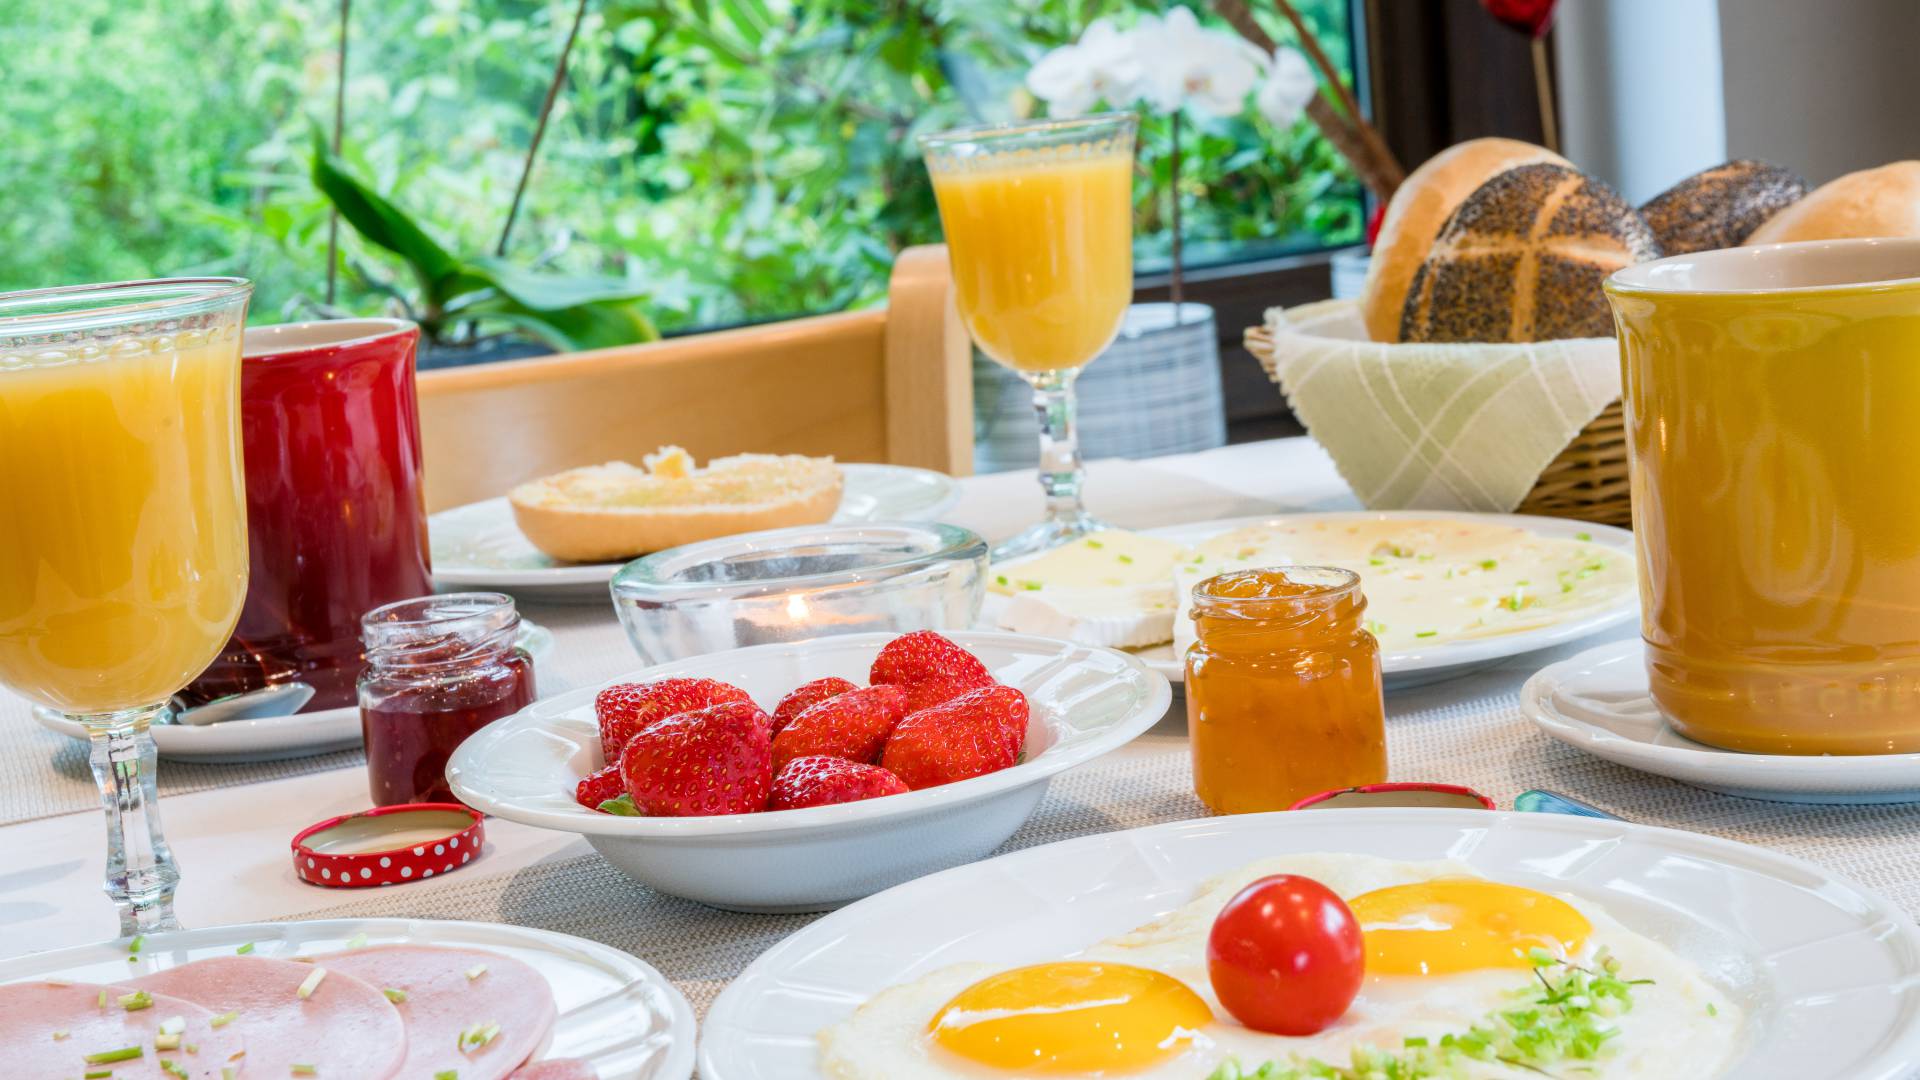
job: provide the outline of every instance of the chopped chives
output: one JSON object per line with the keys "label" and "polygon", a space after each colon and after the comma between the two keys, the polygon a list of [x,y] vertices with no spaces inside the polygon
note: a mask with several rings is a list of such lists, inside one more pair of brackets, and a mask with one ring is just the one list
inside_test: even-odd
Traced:
{"label": "chopped chives", "polygon": [[306,1076],[317,1075],[317,1067],[311,1064],[299,1063],[291,1063],[290,1070],[293,1075],[302,1075]]}
{"label": "chopped chives", "polygon": [[182,1016],[173,1016],[162,1022],[157,1029],[163,1034],[179,1034],[185,1031],[186,1025],[186,1019]]}
{"label": "chopped chives", "polygon": [[56,1030],[52,1032],[52,1037],[54,1041],[62,1041],[70,1037],[70,1032],[63,1030]]}
{"label": "chopped chives", "polygon": [[363,933],[357,933],[348,939],[345,944],[345,948],[350,949],[356,949],[364,947],[368,944],[368,937]]}
{"label": "chopped chives", "polygon": [[112,1069],[96,1069],[83,1073],[84,1080],[105,1080],[112,1076]]}
{"label": "chopped chives", "polygon": [[1438,632],[1437,630],[1430,630],[1426,631],[1418,632],[1415,635],[1416,638],[1428,638],[1437,636]]}
{"label": "chopped chives", "polygon": [[137,935],[131,939],[128,948],[128,952],[135,954],[139,953],[144,942],[144,935]]}
{"label": "chopped chives", "polygon": [[247,955],[254,951],[255,946],[253,942],[248,942],[238,947],[235,951],[237,955]]}
{"label": "chopped chives", "polygon": [[148,991],[138,990],[118,997],[116,1001],[127,1011],[136,1011],[152,1007],[152,996]]}
{"label": "chopped chives", "polygon": [[483,964],[479,964],[463,972],[468,981],[472,981],[477,979],[487,971],[487,965]]}
{"label": "chopped chives", "polygon": [[87,1055],[82,1059],[89,1064],[103,1064],[134,1059],[142,1057],[144,1053],[142,1046],[135,1045],[108,1051],[102,1051]]}
{"label": "chopped chives", "polygon": [[223,1027],[230,1023],[237,1018],[237,1010],[233,1010],[213,1017],[210,1021],[210,1026],[215,1029]]}
{"label": "chopped chives", "polygon": [[162,1069],[170,1075],[185,1080],[190,1080],[190,1073],[177,1062],[170,1059],[161,1059],[160,1064]]}
{"label": "chopped chives", "polygon": [[458,1075],[457,1070],[441,1070],[434,1074],[433,1080],[458,1080]]}
{"label": "chopped chives", "polygon": [[382,992],[389,1001],[395,1003],[404,1003],[408,998],[407,993],[403,990],[395,988],[384,988]]}
{"label": "chopped chives", "polygon": [[315,967],[297,989],[296,994],[299,999],[304,1000],[310,998],[320,985],[327,975],[327,970],[323,967]]}
{"label": "chopped chives", "polygon": [[181,1036],[177,1033],[169,1033],[164,1031],[155,1035],[154,1044],[156,1050],[174,1050],[180,1048]]}

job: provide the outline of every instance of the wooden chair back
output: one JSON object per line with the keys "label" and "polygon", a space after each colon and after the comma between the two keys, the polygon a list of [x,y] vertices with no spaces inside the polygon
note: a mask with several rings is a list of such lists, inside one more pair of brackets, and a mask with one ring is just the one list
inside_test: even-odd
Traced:
{"label": "wooden chair back", "polygon": [[970,474],[973,446],[970,345],[952,298],[951,275],[944,246],[909,248],[896,259],[885,307],[585,352],[421,372],[418,378],[428,506],[437,510],[498,496],[524,481],[567,469],[617,460],[638,464],[643,456],[668,443],[685,447],[699,460],[743,452],[825,454],[847,462],[884,462],[932,468],[955,475]]}

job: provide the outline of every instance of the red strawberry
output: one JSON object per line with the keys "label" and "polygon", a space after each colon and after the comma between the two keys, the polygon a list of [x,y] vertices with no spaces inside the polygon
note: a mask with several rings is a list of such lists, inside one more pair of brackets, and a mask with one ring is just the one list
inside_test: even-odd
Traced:
{"label": "red strawberry", "polygon": [[576,801],[587,808],[597,810],[602,802],[624,795],[627,791],[617,762],[608,765],[580,780],[576,787]]}
{"label": "red strawberry", "polygon": [[701,816],[758,812],[766,808],[773,777],[768,717],[753,703],[734,701],[669,717],[632,736],[620,755],[619,768],[636,808],[645,816]]}
{"label": "red strawberry", "polygon": [[945,703],[910,715],[895,728],[881,756],[881,764],[915,789],[931,787],[990,773],[1014,765],[1024,742],[1029,707],[1024,694],[1014,688],[997,685],[973,691]]}
{"label": "red strawberry", "polygon": [[775,736],[802,713],[816,704],[857,688],[856,684],[838,677],[825,677],[802,685],[783,697],[772,714],[772,732]]}
{"label": "red strawberry", "polygon": [[773,739],[773,760],[776,773],[797,757],[823,755],[868,764],[878,756],[890,733],[906,714],[907,691],[895,686],[872,686],[851,690],[821,702],[803,712]]}
{"label": "red strawberry", "polygon": [[985,686],[995,685],[990,678],[984,683],[969,678],[938,677],[906,685],[907,701],[906,712],[910,714],[944,703],[961,695]]}
{"label": "red strawberry", "polygon": [[643,684],[619,684],[605,688],[595,698],[594,708],[602,740],[604,759],[610,762],[617,761],[621,751],[631,737],[654,723],[673,715],[702,709],[725,702],[752,702],[745,691],[720,681],[702,678],[670,678]]}
{"label": "red strawberry", "polygon": [[773,784],[769,810],[783,810],[848,802],[904,793],[910,790],[897,776],[878,766],[819,755],[810,755],[794,759],[778,771]]}
{"label": "red strawberry", "polygon": [[933,631],[916,631],[894,639],[880,650],[870,670],[870,682],[877,685],[886,684],[907,685],[941,679],[964,681],[975,686],[990,683],[992,679],[984,664],[961,646]]}

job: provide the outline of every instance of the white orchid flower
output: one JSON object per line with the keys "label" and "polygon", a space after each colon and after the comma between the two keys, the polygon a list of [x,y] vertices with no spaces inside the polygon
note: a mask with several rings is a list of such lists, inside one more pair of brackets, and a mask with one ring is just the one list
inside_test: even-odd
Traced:
{"label": "white orchid flower", "polygon": [[1109,19],[1101,18],[1091,23],[1079,41],[1048,51],[1027,75],[1028,90],[1048,104],[1050,115],[1069,116],[1087,113],[1102,101],[1119,108],[1129,105],[1140,95],[1141,71],[1132,33],[1119,31]]}
{"label": "white orchid flower", "polygon": [[1290,127],[1298,120],[1318,90],[1317,80],[1306,58],[1295,48],[1281,46],[1274,53],[1270,70],[1256,97],[1256,108],[1268,121],[1281,128]]}
{"label": "white orchid flower", "polygon": [[1162,19],[1145,18],[1134,28],[1135,50],[1142,59],[1144,95],[1157,111],[1165,113],[1188,107],[1203,115],[1222,117],[1237,115],[1245,109],[1246,100],[1269,66],[1269,57],[1236,35],[1202,27],[1190,9],[1176,6]]}

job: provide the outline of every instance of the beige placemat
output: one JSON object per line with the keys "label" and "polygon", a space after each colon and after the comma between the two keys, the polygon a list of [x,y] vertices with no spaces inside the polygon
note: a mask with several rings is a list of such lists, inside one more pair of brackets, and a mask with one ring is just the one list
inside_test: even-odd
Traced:
{"label": "beige placemat", "polygon": [[[1392,775],[1399,780],[1441,780],[1472,785],[1507,807],[1518,792],[1538,786],[1570,794],[1631,819],[1739,839],[1815,861],[1920,913],[1920,811],[1911,806],[1851,807],[1765,803],[1712,794],[1605,763],[1549,740],[1519,714],[1516,695],[1505,689],[1480,698],[1420,707],[1395,711],[1389,727]],[[684,990],[702,1016],[718,992],[758,954],[816,916],[757,916],[726,913],[657,893],[624,877],[582,843],[549,860],[508,876],[488,878],[481,863],[457,886],[426,896],[386,890],[348,904],[318,907],[293,918],[396,916],[498,921],[579,935],[624,949],[652,963]],[[1013,850],[1077,836],[1203,816],[1205,810],[1191,794],[1189,763],[1183,738],[1149,735],[1150,747],[1090,764],[1059,778],[1034,816],[1003,850]]]}

